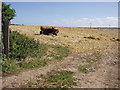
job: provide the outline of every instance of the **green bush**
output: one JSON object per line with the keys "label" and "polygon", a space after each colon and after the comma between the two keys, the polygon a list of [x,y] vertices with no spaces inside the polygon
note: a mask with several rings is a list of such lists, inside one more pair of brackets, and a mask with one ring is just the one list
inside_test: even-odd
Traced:
{"label": "green bush", "polygon": [[[41,44],[33,39],[29,38],[24,35],[17,33],[19,32],[13,31],[11,32],[10,33],[10,44],[9,57],[6,57],[3,53],[2,70],[4,72],[11,73],[15,72],[14,73],[18,72],[23,69],[31,69],[31,68],[43,66],[47,64],[44,60],[41,59],[41,57],[45,55],[47,50],[47,45],[43,44],[43,43]],[[28,57],[29,59],[29,60],[27,63],[26,60]]]}
{"label": "green bush", "polygon": [[[3,57],[2,65],[2,69],[3,73],[16,73],[23,70],[28,69],[30,69],[40,67],[47,65],[48,65],[49,62],[55,60],[62,60],[62,58],[67,56],[69,51],[68,47],[64,46],[54,45],[47,45],[43,43],[39,43],[39,42],[34,40],[34,39],[26,37],[26,36],[19,33],[15,31],[11,31],[13,32],[10,32],[10,44],[9,55],[7,58],[3,53],[2,59]],[[47,53],[52,47],[53,51],[48,53]],[[50,61],[49,56],[53,57],[52,58]]]}
{"label": "green bush", "polygon": [[22,35],[15,31],[14,31],[10,33],[10,46],[9,57],[11,58],[18,59],[16,60],[24,59],[29,56],[30,57],[40,57],[44,55],[46,51],[47,47],[46,49],[46,46],[41,44],[33,39],[29,38],[24,35]]}

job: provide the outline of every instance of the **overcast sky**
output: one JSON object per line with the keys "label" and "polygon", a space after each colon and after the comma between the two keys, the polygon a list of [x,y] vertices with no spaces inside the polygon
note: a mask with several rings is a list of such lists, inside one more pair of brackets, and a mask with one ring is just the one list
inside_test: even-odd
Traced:
{"label": "overcast sky", "polygon": [[74,27],[84,27],[92,25],[93,26],[101,27],[118,26],[118,3],[116,2],[6,2],[6,4],[11,4],[11,8],[14,8],[16,11],[16,15],[17,15],[12,21],[13,24],[17,24],[32,25],[42,25],[57,26]]}

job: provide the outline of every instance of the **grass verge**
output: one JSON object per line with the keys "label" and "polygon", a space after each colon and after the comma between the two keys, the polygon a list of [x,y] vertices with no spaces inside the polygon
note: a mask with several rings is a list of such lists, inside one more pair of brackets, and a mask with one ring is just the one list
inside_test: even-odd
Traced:
{"label": "grass verge", "polygon": [[48,62],[50,62],[54,60],[62,60],[62,58],[67,56],[69,52],[69,51],[68,47],[64,46],[56,45],[49,45],[42,43],[40,43],[31,38],[29,38],[24,35],[22,35],[15,31],[14,31],[10,33],[10,49],[8,58],[5,57],[5,55],[3,55],[2,68],[3,73],[16,73],[22,71],[22,70],[31,69],[44,66],[48,64]]}

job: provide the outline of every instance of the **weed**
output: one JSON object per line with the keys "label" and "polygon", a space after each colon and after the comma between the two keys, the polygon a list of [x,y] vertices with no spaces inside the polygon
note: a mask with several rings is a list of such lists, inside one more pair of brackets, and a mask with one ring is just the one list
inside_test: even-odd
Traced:
{"label": "weed", "polygon": [[26,69],[30,69],[39,67],[47,65],[47,62],[44,60],[34,59],[33,61],[32,59],[28,62],[23,61],[19,63],[19,66],[22,68]]}
{"label": "weed", "polygon": [[55,71],[48,73],[48,75],[46,79],[47,79],[46,84],[43,86],[46,88],[66,88],[76,84],[74,81],[75,81],[75,78],[72,77],[73,72],[69,71]]}
{"label": "weed", "polygon": [[54,49],[56,53],[52,53],[51,56],[54,57],[55,60],[60,60],[64,57],[66,57],[69,53],[69,48],[66,46],[54,45],[49,45],[49,47]]}
{"label": "weed", "polygon": [[90,65],[82,65],[84,66],[80,66],[79,65],[78,70],[83,73],[88,73],[89,72],[88,68],[90,68]]}
{"label": "weed", "polygon": [[14,72],[15,73],[21,70],[20,69],[20,68],[16,62],[16,60],[12,60],[9,59],[5,60],[2,62],[2,71],[5,72],[9,73]]}

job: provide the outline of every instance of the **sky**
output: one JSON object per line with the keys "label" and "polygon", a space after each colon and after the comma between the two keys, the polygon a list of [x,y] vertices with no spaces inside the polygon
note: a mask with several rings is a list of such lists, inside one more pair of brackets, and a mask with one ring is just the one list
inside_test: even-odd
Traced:
{"label": "sky", "polygon": [[6,2],[6,4],[11,4],[11,8],[15,9],[16,11],[16,16],[11,22],[12,24],[16,24],[33,25],[41,25],[56,26],[73,27],[89,27],[90,25],[94,27],[110,27],[118,26],[118,3],[116,2]]}

